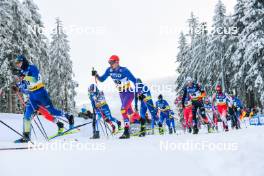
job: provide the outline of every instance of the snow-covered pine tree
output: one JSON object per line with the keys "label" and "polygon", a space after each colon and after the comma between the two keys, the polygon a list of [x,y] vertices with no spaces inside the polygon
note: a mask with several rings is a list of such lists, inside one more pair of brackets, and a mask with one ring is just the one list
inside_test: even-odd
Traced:
{"label": "snow-covered pine tree", "polygon": [[252,107],[256,105],[264,107],[264,68],[263,70],[264,62],[264,2],[260,0],[245,0],[244,5],[244,15],[241,20],[244,26],[242,31],[239,36],[238,47],[233,56],[232,60],[236,66],[237,71],[232,82],[234,87],[239,91],[239,86],[244,85],[246,92],[242,92],[238,91],[239,95],[247,95],[243,96],[249,106]]}
{"label": "snow-covered pine tree", "polygon": [[27,22],[26,24],[27,19],[24,8],[20,2],[16,0],[2,0],[0,3],[0,11],[1,19],[0,17],[1,28],[0,32],[1,40],[0,48],[1,54],[1,63],[0,67],[1,73],[0,72],[1,82],[2,86],[6,88],[3,92],[4,96],[2,96],[2,102],[1,107],[4,107],[3,112],[16,112],[17,105],[17,101],[16,97],[12,93],[10,88],[13,81],[12,70],[14,70],[14,66],[13,62],[17,54],[22,53],[26,53],[28,46],[25,39],[29,37],[28,27]]}
{"label": "snow-covered pine tree", "polygon": [[31,46],[28,50],[28,57],[32,58],[32,62],[37,65],[40,70],[41,74],[43,78],[44,82],[46,82],[47,76],[47,70],[48,64],[47,66],[48,56],[48,51],[47,40],[46,36],[42,33],[42,31],[44,27],[43,23],[41,20],[41,16],[38,11],[39,9],[35,3],[31,0],[24,0],[23,3],[24,8],[28,18],[27,22],[28,24],[31,36],[27,41],[28,45]]}
{"label": "snow-covered pine tree", "polygon": [[69,42],[66,35],[63,30],[62,22],[57,17],[56,22],[56,27],[53,31],[52,35],[52,39],[49,50],[49,64],[50,66],[48,80],[48,89],[53,101],[54,105],[66,111],[74,112],[75,103],[74,98],[76,94],[75,89],[77,85],[75,81],[73,81],[72,61],[71,61],[69,53],[70,49]]}
{"label": "snow-covered pine tree", "polygon": [[225,75],[226,77],[225,71],[226,73],[225,66],[226,62],[229,62],[224,60],[224,55],[227,49],[229,44],[227,41],[228,39],[226,33],[227,26],[225,22],[226,20],[226,8],[224,4],[223,4],[221,0],[219,0],[215,8],[215,13],[213,19],[213,31],[209,38],[208,43],[208,52],[206,58],[207,56],[207,63],[209,67],[208,80],[208,84],[212,86],[213,89],[216,84],[222,84],[224,91],[226,88],[226,83],[227,81]]}
{"label": "snow-covered pine tree", "polygon": [[188,76],[185,74],[188,74],[188,70],[185,70],[189,68],[188,66],[190,65],[191,59],[190,52],[190,48],[187,42],[186,35],[182,32],[181,32],[179,37],[178,46],[179,51],[176,58],[176,62],[178,66],[176,71],[177,71],[178,75],[179,74],[176,81],[176,88],[177,90],[181,90],[184,84],[185,78]]}
{"label": "snow-covered pine tree", "polygon": [[1,0],[0,3],[0,40],[1,38],[0,47],[0,85],[3,92],[0,102],[0,108],[1,112],[17,112],[18,103],[17,98],[11,91],[11,84],[14,79],[12,72],[14,69],[14,63],[15,57],[19,54],[23,54],[32,61],[40,67],[41,73],[44,70],[41,65],[41,63],[45,63],[45,54],[47,57],[47,49],[45,41],[45,36],[37,32],[40,30],[33,30],[37,25],[42,26],[41,18],[37,11],[37,6],[30,0],[26,0],[23,4],[16,0]]}

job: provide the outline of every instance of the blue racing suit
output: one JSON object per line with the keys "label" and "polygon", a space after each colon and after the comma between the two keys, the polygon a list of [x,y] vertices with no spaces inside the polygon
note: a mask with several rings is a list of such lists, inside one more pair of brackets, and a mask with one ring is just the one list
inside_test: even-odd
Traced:
{"label": "blue racing suit", "polygon": [[110,109],[105,99],[104,93],[102,92],[94,92],[96,93],[91,93],[89,96],[92,106],[98,116],[98,120],[102,119],[100,118],[104,118],[108,119],[113,122],[118,123],[118,120],[116,118],[112,117]]}
{"label": "blue racing suit", "polygon": [[170,107],[167,101],[165,100],[159,100],[156,102],[156,106],[157,108],[160,112],[159,126],[161,126],[163,123],[165,119],[166,121],[166,123],[169,129],[171,128],[170,117]]}
{"label": "blue racing suit", "polygon": [[122,105],[121,110],[122,115],[124,120],[125,126],[125,127],[129,127],[129,116],[133,115],[134,112],[131,105],[134,99],[134,92],[131,86],[131,80],[134,84],[135,86],[136,82],[136,79],[132,73],[125,67],[123,67],[119,66],[118,68],[114,69],[113,69],[110,67],[107,69],[105,73],[101,76],[97,76],[97,78],[100,82],[104,82],[109,76],[112,78],[118,89]]}
{"label": "blue racing suit", "polygon": [[[63,112],[59,110],[55,109],[45,88],[40,75],[38,68],[34,65],[29,65],[25,70],[21,70],[21,74],[23,79],[22,83],[27,85],[25,90],[24,88],[24,92],[22,91],[24,93],[28,94],[28,100],[26,104],[24,115],[24,122],[23,131],[26,133],[30,132],[31,128],[31,121],[33,113],[37,111],[41,106],[45,108],[51,115],[56,116],[63,116],[67,118],[69,116]],[[53,122],[57,123],[58,121],[55,117]],[[25,86],[25,85],[21,85],[19,88],[21,89],[21,87]]]}
{"label": "blue racing suit", "polygon": [[154,105],[152,98],[151,93],[148,87],[145,85],[141,83],[137,83],[136,90],[137,88],[136,93],[137,91],[135,98],[135,109],[138,109],[138,99],[141,103],[140,110],[140,115],[142,119],[146,119],[146,114],[147,110],[149,110],[152,118],[151,123],[151,128],[153,129],[156,121],[158,120],[157,114],[157,110],[155,106]]}

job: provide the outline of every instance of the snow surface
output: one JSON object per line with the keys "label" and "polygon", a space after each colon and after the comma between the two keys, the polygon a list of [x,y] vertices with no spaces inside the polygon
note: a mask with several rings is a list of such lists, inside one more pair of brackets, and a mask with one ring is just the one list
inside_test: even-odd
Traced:
{"label": "snow surface", "polygon": [[[31,176],[35,175],[40,176],[57,176],[64,175],[62,176],[117,175],[129,176],[132,175],[157,175],[161,176],[172,175],[195,175],[210,176],[214,175],[218,176],[242,176],[263,176],[264,161],[264,127],[250,127],[232,131],[225,133],[223,132],[211,134],[207,134],[203,131],[198,135],[185,134],[178,132],[178,134],[161,136],[157,135],[140,138],[134,137],[128,140],[118,140],[117,137],[105,137],[99,140],[89,140],[91,130],[89,126],[82,128],[81,132],[70,136],[64,137],[60,143],[73,143],[73,139],[77,139],[80,144],[89,144],[93,145],[93,150],[88,151],[82,150],[62,151],[64,150],[30,150],[8,151],[0,151],[0,176]],[[161,151],[161,144],[167,143],[171,144],[189,142],[196,143],[200,143],[205,141],[214,144],[220,143],[231,144],[235,144],[235,150],[224,151],[214,150],[194,150],[190,151],[184,150],[175,150]],[[25,145],[18,145],[11,142],[19,137],[0,123],[0,148],[7,147],[17,147]],[[0,114],[0,119],[16,129],[21,129],[22,125],[22,115],[4,114]],[[48,122],[42,121],[50,136],[56,131],[56,126]],[[85,120],[77,120],[77,123],[83,123]],[[38,141],[43,141],[38,134],[39,138]],[[49,144],[55,143],[55,141]]]}

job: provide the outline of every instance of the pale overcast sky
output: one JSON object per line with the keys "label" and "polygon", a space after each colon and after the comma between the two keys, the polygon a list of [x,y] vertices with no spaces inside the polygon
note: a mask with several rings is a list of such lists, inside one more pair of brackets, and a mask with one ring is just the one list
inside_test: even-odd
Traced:
{"label": "pale overcast sky", "polygon": [[[110,55],[115,54],[119,55],[121,59],[121,64],[128,67],[137,77],[141,77],[143,80],[148,79],[159,78],[174,75],[176,67],[175,63],[175,59],[177,52],[177,43],[180,30],[186,30],[186,21],[189,17],[192,10],[201,21],[206,21],[211,23],[215,5],[218,0],[35,0],[40,9],[43,21],[47,28],[53,28],[55,24],[55,18],[58,17],[63,21],[64,26],[68,28],[68,33],[71,49],[71,57],[73,61],[76,78],[80,85],[78,92],[86,92],[88,85],[92,80],[90,71],[93,66],[102,74],[108,66],[107,60]],[[232,12],[236,0],[223,0],[227,8],[228,13]],[[84,30],[85,28],[89,31],[85,32],[73,32],[75,29]]]}

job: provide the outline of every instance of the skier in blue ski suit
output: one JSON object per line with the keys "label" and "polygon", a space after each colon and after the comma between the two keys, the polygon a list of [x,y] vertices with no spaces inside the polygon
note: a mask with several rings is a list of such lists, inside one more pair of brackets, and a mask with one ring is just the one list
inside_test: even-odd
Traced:
{"label": "skier in blue ski suit", "polygon": [[154,129],[155,121],[159,120],[158,119],[157,114],[157,110],[152,99],[152,96],[150,91],[148,87],[144,84],[143,84],[141,79],[137,79],[136,89],[135,102],[135,108],[137,112],[138,110],[138,101],[140,101],[140,108],[141,126],[140,135],[138,136],[145,136],[146,132],[145,134],[146,127],[145,129],[146,118],[146,114],[147,110],[149,110],[152,118],[151,121],[151,127],[153,131]]}
{"label": "skier in blue ski suit", "polygon": [[103,82],[110,76],[116,85],[118,89],[122,105],[121,109],[121,113],[123,117],[125,129],[123,135],[119,138],[121,139],[125,139],[130,138],[130,122],[129,118],[134,114],[134,110],[132,108],[132,103],[134,99],[134,93],[135,93],[132,87],[131,86],[131,81],[135,86],[136,82],[136,78],[126,67],[122,67],[118,64],[120,60],[118,56],[114,55],[110,57],[108,63],[109,61],[110,66],[102,76],[98,75],[97,71],[93,70],[92,72],[92,76],[95,76],[98,81]]}
{"label": "skier in blue ski suit", "polygon": [[[30,141],[31,121],[32,116],[39,108],[41,106],[45,107],[49,112],[51,115],[58,116],[66,117],[68,119],[70,127],[71,129],[74,125],[74,119],[72,115],[67,114],[62,111],[55,109],[45,88],[40,75],[38,68],[34,65],[30,64],[24,55],[18,55],[16,59],[16,65],[20,70],[20,75],[27,86],[27,91],[24,93],[28,93],[29,98],[26,105],[25,110],[23,124],[23,133],[24,137],[14,142],[21,143]],[[62,133],[64,129],[64,124],[56,119],[56,121],[58,128],[58,133]]]}
{"label": "skier in blue ski suit", "polygon": [[97,122],[97,130],[98,128],[98,124],[101,118],[102,118],[111,126],[113,131],[111,132],[115,133],[116,126],[115,128],[115,126],[112,122],[116,123],[118,127],[119,130],[121,126],[121,122],[112,116],[111,113],[110,109],[107,103],[103,92],[99,90],[97,86],[95,84],[91,84],[88,91],[89,91],[89,98],[91,102],[93,108],[98,117]]}
{"label": "skier in blue ski suit", "polygon": [[164,134],[164,128],[163,130],[162,125],[165,119],[169,130],[169,133],[172,134],[172,131],[170,117],[170,107],[167,101],[163,99],[163,96],[161,95],[158,96],[158,101],[156,102],[156,106],[160,113],[159,112],[160,116],[159,121],[158,126],[159,124],[159,130],[160,134]]}

